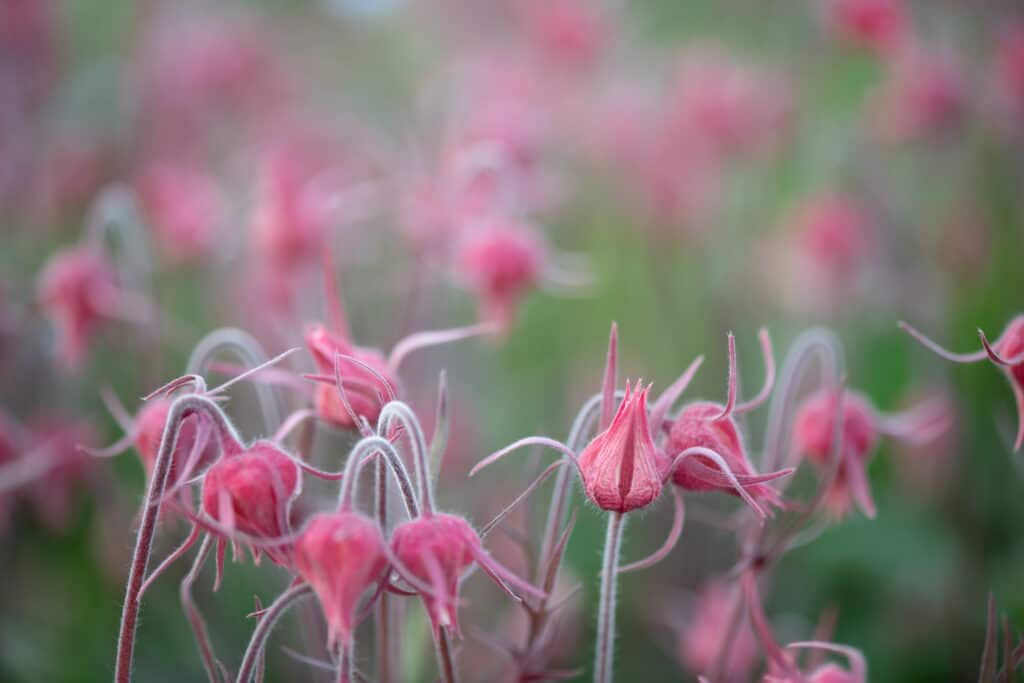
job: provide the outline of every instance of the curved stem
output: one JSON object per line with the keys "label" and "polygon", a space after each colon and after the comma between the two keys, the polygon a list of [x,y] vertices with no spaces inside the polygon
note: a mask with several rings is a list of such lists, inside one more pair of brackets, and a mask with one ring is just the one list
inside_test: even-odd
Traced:
{"label": "curved stem", "polygon": [[190,623],[208,678],[211,683],[218,683],[217,673],[218,668],[204,620],[195,604],[192,594],[192,588],[205,561],[212,547],[213,537],[207,534],[194,560],[191,568],[182,581],[180,589],[180,598],[183,609]]}
{"label": "curved stem", "polygon": [[613,679],[613,664],[615,629],[615,619],[618,567],[618,562],[625,519],[623,513],[611,512],[609,516],[606,536],[599,602],[597,639],[595,650],[594,683],[610,683]]}
{"label": "curved stem", "polygon": [[[194,348],[188,360],[186,373],[200,375],[206,370],[214,355],[222,349],[230,349],[242,362],[254,367],[266,364],[268,357],[258,340],[249,333],[237,328],[224,327],[214,330],[202,338]],[[266,428],[271,431],[281,424],[280,407],[272,386],[257,381],[255,385]]]}
{"label": "curved stem", "polygon": [[288,608],[298,600],[311,594],[313,589],[307,584],[304,583],[291,587],[279,596],[261,615],[245,653],[235,683],[250,683],[269,635],[276,623]]}
{"label": "curved stem", "polygon": [[339,495],[339,507],[349,506],[354,497],[358,473],[367,457],[384,457],[399,484],[408,513],[412,518],[420,515],[420,506],[412,486],[411,480],[400,456],[393,446],[387,439],[377,436],[369,436],[359,441],[350,453],[342,479]]}
{"label": "curved stem", "polygon": [[430,516],[435,512],[435,505],[425,436],[418,419],[408,405],[400,401],[392,401],[383,407],[378,418],[378,435],[382,436],[389,433],[393,422],[398,422],[406,431],[411,445],[418,477],[419,497],[423,510],[423,515]]}
{"label": "curved stem", "polygon": [[152,548],[157,522],[181,422],[186,416],[195,413],[203,413],[212,418],[219,428],[218,434],[233,434],[233,428],[215,403],[207,398],[195,395],[185,395],[171,404],[143,508],[142,520],[138,533],[128,580],[120,627],[115,668],[115,682],[120,683],[129,683],[131,675],[131,670],[140,601],[140,594]]}

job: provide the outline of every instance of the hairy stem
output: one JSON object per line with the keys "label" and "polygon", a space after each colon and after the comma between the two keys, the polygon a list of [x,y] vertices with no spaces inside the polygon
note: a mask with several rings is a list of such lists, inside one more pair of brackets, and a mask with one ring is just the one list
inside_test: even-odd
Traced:
{"label": "hairy stem", "polygon": [[457,683],[458,679],[452,651],[451,640],[447,627],[442,627],[438,630],[437,651],[440,679],[442,683]]}
{"label": "hairy stem", "polygon": [[599,601],[597,638],[595,650],[594,683],[610,683],[613,679],[613,665],[615,630],[615,621],[618,563],[625,519],[623,514],[618,512],[610,512],[608,522],[604,554]]}
{"label": "hairy stem", "polygon": [[115,668],[115,682],[120,683],[129,683],[131,675],[131,669],[140,603],[140,595],[150,557],[162,500],[176,445],[181,422],[188,415],[195,413],[205,413],[217,423],[219,434],[233,434],[233,429],[216,404],[208,399],[195,395],[186,395],[176,400],[170,408],[144,503],[142,519],[137,535],[127,586],[120,627]]}
{"label": "hairy stem", "polygon": [[290,588],[280,595],[261,616],[247,648],[235,683],[250,683],[267,640],[276,623],[288,608],[296,601],[311,594],[313,589],[307,584],[303,583]]}
{"label": "hairy stem", "polygon": [[[391,683],[392,677],[392,657],[390,611],[390,597],[387,591],[383,591],[375,606],[375,625],[377,669],[377,676],[379,683]],[[375,465],[376,495],[376,515],[379,526],[386,534],[388,527],[388,491],[387,474],[384,463],[379,459]],[[400,676],[400,672],[394,672]]]}
{"label": "hairy stem", "polygon": [[192,594],[192,588],[205,561],[208,556],[213,544],[213,538],[208,534],[202,543],[197,553],[190,570],[183,579],[180,588],[180,598],[183,609],[190,623],[209,681],[213,683],[218,683],[218,670],[216,661],[205,623],[194,601]]}

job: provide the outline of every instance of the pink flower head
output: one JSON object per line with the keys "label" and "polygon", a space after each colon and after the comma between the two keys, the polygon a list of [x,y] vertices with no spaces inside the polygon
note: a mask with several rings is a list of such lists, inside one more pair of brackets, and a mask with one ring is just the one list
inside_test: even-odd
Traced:
{"label": "pink flower head", "polygon": [[[147,474],[151,474],[155,464],[170,409],[174,399],[163,397],[152,399],[145,404],[136,417],[133,442],[145,467]],[[182,422],[177,437],[177,443],[168,474],[168,481],[174,482],[178,481],[179,470],[185,466],[191,456],[199,436],[198,423],[204,416],[197,414],[186,417]],[[205,435],[205,444],[198,445],[202,449],[192,467],[193,471],[204,468],[214,462],[219,453],[216,439],[209,435]]]}
{"label": "pink flower head", "polygon": [[46,418],[30,426],[28,451],[35,457],[46,459],[47,463],[42,476],[34,480],[27,488],[27,494],[37,514],[47,527],[55,531],[63,531],[71,524],[75,493],[92,469],[94,461],[80,450],[80,444],[92,442],[94,437],[91,428],[86,424],[60,419]]}
{"label": "pink flower head", "polygon": [[586,67],[594,65],[606,50],[611,36],[611,27],[607,18],[601,11],[600,3],[583,0],[541,0],[540,2],[529,1],[521,5],[524,27],[527,33],[542,52],[554,64],[569,67]]}
{"label": "pink flower head", "polygon": [[647,401],[650,386],[643,388],[638,381],[634,392],[627,381],[625,397],[620,404],[608,428],[596,436],[579,456],[579,466],[587,496],[597,505],[605,510],[623,513],[646,506],[655,500],[661,492],[663,479],[668,464],[654,443],[648,420]]}
{"label": "pink flower head", "polygon": [[909,142],[935,136],[956,126],[963,118],[967,104],[967,90],[963,75],[948,55],[916,49],[901,52],[889,65],[889,75],[876,98],[873,115],[880,135],[885,141],[893,143]]}
{"label": "pink flower head", "polygon": [[888,55],[903,45],[909,37],[909,22],[906,9],[902,0],[830,0],[827,10],[826,21],[831,32],[841,41],[868,48],[881,55]]}
{"label": "pink flower head", "polygon": [[[867,517],[875,517],[875,508],[866,474],[866,463],[873,453],[879,437],[878,418],[866,397],[856,392],[846,391],[842,397],[841,445],[839,468],[827,495],[828,508],[837,516],[845,515],[854,501]],[[805,455],[818,467],[828,469],[833,450],[832,446],[840,397],[837,391],[823,390],[808,398],[798,409],[793,427],[794,441],[798,451]]]}
{"label": "pink flower head", "polygon": [[336,644],[349,644],[353,638],[355,611],[360,596],[381,577],[387,566],[384,538],[378,525],[366,516],[352,511],[318,514],[309,521],[295,545],[293,557],[296,570],[313,588],[319,597],[328,625],[328,649],[332,651]]}
{"label": "pink flower head", "polygon": [[213,246],[217,231],[224,217],[224,206],[212,178],[199,168],[177,162],[161,161],[151,163],[143,170],[139,183],[141,205],[148,221],[154,230],[164,252],[177,262],[191,261],[206,255]]}
{"label": "pink flower head", "polygon": [[791,106],[786,84],[776,77],[750,68],[727,57],[718,50],[693,50],[685,55],[678,66],[668,107],[669,144],[681,145],[680,153],[695,144],[706,145],[713,158],[756,155],[776,148],[788,124]]}
{"label": "pink flower head", "polygon": [[749,401],[737,404],[737,362],[734,335],[728,335],[729,363],[728,398],[725,405],[702,401],[685,405],[669,429],[668,450],[671,455],[694,449],[703,449],[717,453],[733,476],[726,476],[720,465],[699,451],[678,463],[673,474],[673,482],[682,488],[695,491],[721,491],[742,497],[757,510],[756,501],[764,501],[772,505],[781,506],[781,501],[777,493],[767,482],[790,474],[790,469],[762,475],[758,474],[749,460],[738,426],[732,416],[755,409],[767,400],[774,382],[775,369],[770,337],[765,329],[759,335],[766,368],[765,384],[758,395]]}
{"label": "pink flower head", "polygon": [[75,368],[81,364],[92,337],[103,322],[116,316],[120,302],[120,292],[115,271],[100,251],[93,246],[80,246],[64,250],[54,255],[45,266],[39,277],[38,295],[40,303],[54,324],[57,334],[57,354],[66,367]]}
{"label": "pink flower head", "polygon": [[430,586],[431,592],[420,592],[436,635],[442,626],[451,627],[457,635],[462,635],[458,623],[456,604],[458,600],[459,581],[462,574],[482,552],[481,542],[477,533],[463,518],[449,514],[436,514],[407,521],[393,530],[391,542],[392,550],[397,558],[415,578]]}
{"label": "pink flower head", "polygon": [[481,225],[467,237],[460,250],[459,261],[462,272],[467,282],[475,291],[480,301],[481,316],[504,330],[511,328],[517,307],[525,294],[539,283],[545,266],[546,248],[539,235],[526,226],[508,219],[494,219]]}
{"label": "pink flower head", "polygon": [[929,349],[945,359],[960,363],[971,363],[989,359],[1002,369],[1010,384],[1015,399],[1018,422],[1017,432],[1013,447],[1016,452],[1024,442],[1024,315],[1017,315],[1009,323],[1001,335],[994,343],[990,343],[983,331],[978,332],[984,349],[970,353],[954,353],[940,346],[906,323],[901,322],[899,326]]}
{"label": "pink flower head", "polygon": [[998,41],[995,67],[995,81],[999,96],[1016,122],[1024,121],[1024,21],[1017,21],[1003,31]]}
{"label": "pink flower head", "polygon": [[[288,532],[290,505],[302,489],[299,468],[291,458],[269,441],[258,441],[238,453],[230,452],[206,471],[202,488],[202,504],[204,512],[221,525],[253,537],[270,540],[280,538]],[[283,546],[270,546],[265,548],[253,548],[254,559],[258,560],[262,549],[272,561],[280,565],[288,564],[289,555]]]}
{"label": "pink flower head", "polygon": [[[306,342],[319,371],[325,375],[334,376],[336,358],[346,397],[356,415],[366,418],[371,424],[375,423],[384,402],[393,395],[399,385],[397,377],[393,374],[383,353],[373,348],[352,346],[344,339],[332,334],[322,325],[316,325],[306,332]],[[353,423],[352,416],[342,400],[336,385],[318,382],[314,390],[314,406],[318,416],[329,423],[344,429],[353,429],[359,426]]]}
{"label": "pink flower head", "polygon": [[734,637],[730,632],[735,601],[739,596],[733,595],[728,585],[719,579],[703,585],[698,595],[695,611],[685,628],[680,633],[678,645],[679,657],[693,674],[708,674],[712,672],[726,643],[733,637],[729,658],[726,663],[723,680],[748,680],[758,656],[758,644],[748,621],[744,619]]}

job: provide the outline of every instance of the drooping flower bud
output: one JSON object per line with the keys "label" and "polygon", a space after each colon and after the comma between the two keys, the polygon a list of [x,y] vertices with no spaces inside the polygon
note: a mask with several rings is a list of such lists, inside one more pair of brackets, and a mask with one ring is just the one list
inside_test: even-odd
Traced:
{"label": "drooping flower bud", "polygon": [[[669,453],[679,453],[691,448],[700,447],[712,450],[721,456],[737,480],[752,498],[777,506],[782,504],[777,492],[765,482],[781,477],[786,471],[759,475],[750,462],[737,424],[732,416],[721,417],[723,406],[709,402],[695,402],[684,407],[670,429],[669,438]],[[708,458],[702,455],[696,455],[680,462],[673,474],[673,482],[685,489],[695,491],[720,491],[734,495],[739,495],[729,478]]]}
{"label": "drooping flower bud", "polygon": [[328,649],[333,651],[336,644],[350,644],[353,637],[355,610],[360,596],[380,578],[387,565],[384,538],[378,525],[366,516],[352,511],[318,514],[311,519],[296,542],[293,555],[296,570],[314,589],[322,605],[328,626]]}
{"label": "drooping flower bud", "polygon": [[[356,347],[340,336],[331,334],[322,324],[310,328],[306,335],[306,343],[320,372],[334,378],[336,361],[346,396],[356,415],[366,418],[371,424],[376,422],[382,406],[400,385],[383,353],[376,349],[368,347]],[[341,399],[337,385],[318,383],[314,390],[314,407],[320,418],[341,428],[352,429],[357,427]]]}
{"label": "drooping flower bud", "polygon": [[482,551],[478,534],[463,518],[449,514],[437,514],[408,521],[394,529],[391,541],[392,550],[400,562],[418,579],[431,587],[430,593],[420,592],[436,636],[442,626],[450,627],[457,635],[461,635],[457,615],[457,603],[460,577]]}
{"label": "drooping flower bud", "polygon": [[654,501],[660,493],[668,462],[655,445],[648,422],[647,409],[647,397],[650,387],[642,388],[639,383],[633,390],[627,383],[625,396],[607,429],[595,437],[579,456],[579,466],[587,496],[602,509],[622,513],[644,507]]}
{"label": "drooping flower bud", "polygon": [[[283,537],[288,532],[288,519],[291,503],[301,490],[300,472],[296,463],[270,441],[257,441],[239,454],[230,454],[211,466],[204,478],[202,490],[202,503],[204,512],[220,524],[250,536],[266,539]],[[285,546],[271,546],[266,548],[253,548],[254,558],[258,560],[261,550],[265,550],[270,559],[280,565],[287,564],[288,556]]]}
{"label": "drooping flower bud", "polygon": [[539,283],[545,263],[545,247],[539,236],[528,227],[507,219],[493,219],[475,230],[466,240],[460,250],[459,261],[463,276],[479,297],[481,316],[507,330],[513,322],[519,304],[526,293]]}
{"label": "drooping flower bud", "polygon": [[[168,415],[174,399],[161,397],[148,401],[136,417],[134,444],[145,467],[147,475],[152,473],[157,457]],[[185,466],[196,445],[196,440],[199,435],[198,424],[204,417],[198,413],[184,418],[178,431],[176,448],[173,454],[167,481],[174,482],[178,480],[179,468]],[[218,438],[208,432],[205,436],[205,443],[198,446],[202,450],[194,464],[195,469],[201,469],[211,464],[218,456]]]}
{"label": "drooping flower bud", "polygon": [[[845,515],[854,501],[867,517],[874,517],[875,509],[866,474],[866,465],[878,441],[879,431],[876,415],[866,397],[856,392],[846,391],[842,397],[842,410],[841,439],[839,468],[829,491],[827,501],[829,509],[838,516]],[[798,451],[804,454],[819,468],[828,468],[832,454],[840,397],[836,390],[823,390],[807,399],[798,409],[793,427],[794,441]]]}
{"label": "drooping flower bud", "polygon": [[68,368],[80,366],[93,335],[102,322],[114,316],[119,306],[120,291],[114,269],[98,249],[90,246],[80,246],[59,252],[48,263],[40,275],[38,295],[41,304],[56,328],[58,357]]}

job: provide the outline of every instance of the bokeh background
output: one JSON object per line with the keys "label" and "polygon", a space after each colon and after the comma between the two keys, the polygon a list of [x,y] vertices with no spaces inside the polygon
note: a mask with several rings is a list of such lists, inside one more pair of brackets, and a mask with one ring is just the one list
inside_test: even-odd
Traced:
{"label": "bokeh background", "polygon": [[[770,328],[779,359],[801,329],[829,326],[844,340],[849,383],[888,411],[936,393],[949,397],[957,416],[951,434],[923,449],[884,440],[868,469],[879,512],[874,521],[854,512],[787,556],[773,573],[766,606],[779,633],[806,639],[823,612],[836,611],[835,639],[865,652],[873,681],[974,680],[980,659],[989,591],[1013,624],[1024,625],[1024,463],[1010,450],[1017,416],[1006,378],[990,363],[954,367],[929,353],[895,327],[904,318],[958,351],[978,348],[977,327],[995,336],[1020,309],[1024,283],[1024,9],[1012,2],[840,0],[499,1],[141,2],[2,0],[0,6],[0,403],[9,419],[33,433],[104,445],[122,436],[99,396],[109,386],[134,413],[141,396],[183,371],[191,347],[208,331],[231,324],[252,332],[271,354],[302,343],[303,324],[324,316],[319,254],[331,250],[354,334],[360,343],[388,348],[405,332],[468,324],[481,315],[458,246],[458,218],[434,196],[482,150],[503,154],[495,169],[482,162],[480,193],[543,237],[547,270],[513,312],[501,340],[469,341],[415,355],[401,373],[413,404],[429,417],[439,369],[448,368],[455,439],[438,480],[441,501],[480,525],[529,480],[524,458],[468,480],[470,463],[528,433],[564,438],[578,405],[598,387],[610,320],[619,321],[623,374],[666,386],[698,353],[708,358],[688,396],[725,397],[726,332],[736,332],[743,383],[756,388],[763,377],[755,332]],[[144,469],[130,452],[114,460],[72,462],[56,476],[0,495],[0,681],[108,681]],[[690,495],[688,527],[668,561],[622,580],[617,669],[621,680],[696,680],[678,646],[698,588],[736,563],[736,543],[712,522],[737,508],[732,498]],[[84,239],[99,196],[116,186],[135,203],[115,204],[108,248],[147,314],[102,321],[75,368],[62,361],[38,279],[49,258]],[[136,657],[139,681],[202,680],[202,668],[176,596],[182,563],[147,594]],[[229,563],[224,587],[213,595],[209,567],[195,590],[222,659],[234,667],[252,628],[253,595],[270,600],[286,582],[279,568]],[[589,667],[604,519],[577,494],[580,510],[566,565],[584,586],[567,625],[564,665]],[[314,234],[280,265],[272,224],[291,165],[302,186],[322,181],[323,206],[292,220]],[[469,582],[464,622],[500,632],[515,611],[477,576]],[[280,652],[279,644],[305,648],[299,618],[283,623],[268,652],[269,680],[311,680],[318,674]],[[630,524],[624,553],[636,558],[658,544],[669,526],[670,506],[662,501]],[[411,608],[406,647],[410,680],[429,680],[435,666],[419,605]],[[248,388],[239,385],[228,409],[250,437],[263,433]],[[462,644],[467,680],[479,680],[495,655],[470,634]],[[337,465],[350,436],[319,426],[316,458]],[[747,447],[758,452],[766,420],[763,409],[745,419]],[[330,497],[329,488],[307,485],[310,509]],[[165,553],[183,530],[172,525],[158,550]],[[296,372],[313,367],[305,352],[289,360]],[[494,549],[515,567],[515,552]]]}

